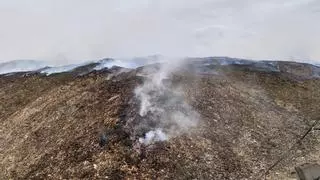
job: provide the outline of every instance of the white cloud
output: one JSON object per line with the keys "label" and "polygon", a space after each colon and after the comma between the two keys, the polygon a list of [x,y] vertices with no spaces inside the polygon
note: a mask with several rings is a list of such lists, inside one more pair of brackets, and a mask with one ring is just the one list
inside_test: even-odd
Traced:
{"label": "white cloud", "polygon": [[84,0],[14,0],[6,1],[2,0],[0,4],[0,62],[15,59],[36,59],[51,60],[59,64],[73,63],[84,60],[114,56],[119,57],[142,56],[154,54],[161,54],[169,56],[230,56],[261,59],[307,59],[320,60],[320,25],[318,21],[320,17],[320,1],[314,0],[184,0],[94,0],[90,1]]}

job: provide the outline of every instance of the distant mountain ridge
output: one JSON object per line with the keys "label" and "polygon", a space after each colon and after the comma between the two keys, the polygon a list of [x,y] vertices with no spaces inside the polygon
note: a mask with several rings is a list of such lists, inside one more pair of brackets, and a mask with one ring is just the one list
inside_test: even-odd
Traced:
{"label": "distant mountain ridge", "polygon": [[12,73],[13,72],[20,72],[37,70],[38,69],[43,68],[49,65],[47,62],[34,60],[15,60],[7,62],[1,63],[0,64],[0,74]]}
{"label": "distant mountain ridge", "polygon": [[[150,64],[165,62],[165,63],[170,62],[167,58],[163,56],[155,55],[156,56],[138,57],[123,59],[106,58],[98,60],[88,61],[82,63],[76,64],[72,64],[61,66],[50,66],[49,63],[43,61],[29,60],[16,60],[3,63],[0,64],[0,74],[4,74],[20,72],[35,72],[47,75],[55,74],[60,73],[71,72],[77,69],[82,67],[89,66],[90,68],[86,68],[86,72],[81,72],[81,74],[90,72],[95,71],[99,71],[106,68],[111,68],[115,66],[132,69]],[[248,68],[253,70],[264,71],[278,72],[282,71],[286,72],[288,70],[287,66],[293,66],[295,67],[290,67],[288,73],[298,73],[297,75],[302,75],[310,77],[320,77],[320,64],[312,64],[296,62],[284,61],[278,61],[260,60],[262,61],[243,59],[239,58],[221,57],[206,57],[200,58],[194,57],[196,58],[185,58],[183,63],[190,64],[193,66],[199,66],[198,69],[199,72],[204,71],[214,73],[212,69],[222,66],[240,66],[244,68]]]}

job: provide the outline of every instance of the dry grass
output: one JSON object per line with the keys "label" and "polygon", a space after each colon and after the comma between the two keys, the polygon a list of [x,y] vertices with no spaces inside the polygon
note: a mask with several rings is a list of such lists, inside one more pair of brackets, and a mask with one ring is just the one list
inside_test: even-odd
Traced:
{"label": "dry grass", "polygon": [[[219,70],[220,75],[191,75],[185,72],[178,73],[172,81],[184,87],[188,102],[201,114],[201,123],[189,133],[165,142],[159,143],[145,149],[143,155],[133,150],[129,132],[124,127],[126,117],[137,113],[132,102],[133,90],[142,80],[133,71],[119,75],[110,79],[107,72],[95,72],[79,77],[67,73],[50,76],[35,75],[23,77],[17,75],[0,77],[0,179],[66,179],[70,178],[101,179],[240,179],[256,179],[262,177],[270,166],[280,158],[290,147],[295,146],[284,160],[267,173],[267,179],[288,179],[294,177],[294,166],[308,162],[320,162],[319,145],[319,131],[313,131],[299,144],[295,145],[296,140],[309,128],[313,121],[320,118],[320,79],[300,77],[301,67],[299,66],[299,76],[287,72],[275,73],[250,70],[235,67]],[[108,131],[109,142],[106,147],[99,147],[99,135],[102,131]]]}

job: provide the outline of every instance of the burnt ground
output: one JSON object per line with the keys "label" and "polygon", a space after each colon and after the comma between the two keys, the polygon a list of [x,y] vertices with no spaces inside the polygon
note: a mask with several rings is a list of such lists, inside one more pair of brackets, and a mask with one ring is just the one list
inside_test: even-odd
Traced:
{"label": "burnt ground", "polygon": [[185,133],[166,141],[153,144],[138,151],[134,148],[130,126],[126,120],[137,116],[139,103],[134,100],[134,88],[144,83],[144,78],[138,75],[142,68],[125,72],[111,76],[114,72],[110,70],[94,71],[80,76],[74,73],[63,73],[47,76],[35,73],[31,74],[19,73],[8,76],[0,75],[0,179],[265,179],[296,179],[294,167],[306,163],[320,163],[320,126],[317,122],[320,118],[320,79],[310,75],[310,66],[286,62],[280,64],[280,71],[264,71],[248,66],[233,65],[220,67],[212,73],[191,72],[185,69],[175,73],[170,80],[172,84],[178,84],[183,88],[187,102],[200,114],[200,123]]}

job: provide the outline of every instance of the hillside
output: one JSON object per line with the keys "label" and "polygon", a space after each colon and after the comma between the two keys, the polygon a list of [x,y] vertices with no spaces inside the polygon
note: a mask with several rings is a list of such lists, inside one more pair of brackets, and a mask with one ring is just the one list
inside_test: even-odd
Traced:
{"label": "hillside", "polygon": [[193,59],[170,69],[168,65],[156,64],[130,69],[115,66],[96,69],[97,63],[86,64],[66,72],[61,72],[49,75],[34,71],[0,75],[0,179],[189,179],[295,179],[296,175],[294,168],[305,163],[320,163],[320,123],[316,124],[320,118],[320,68],[312,65],[293,62],[264,61],[258,62],[230,59],[208,58],[199,60]]}

